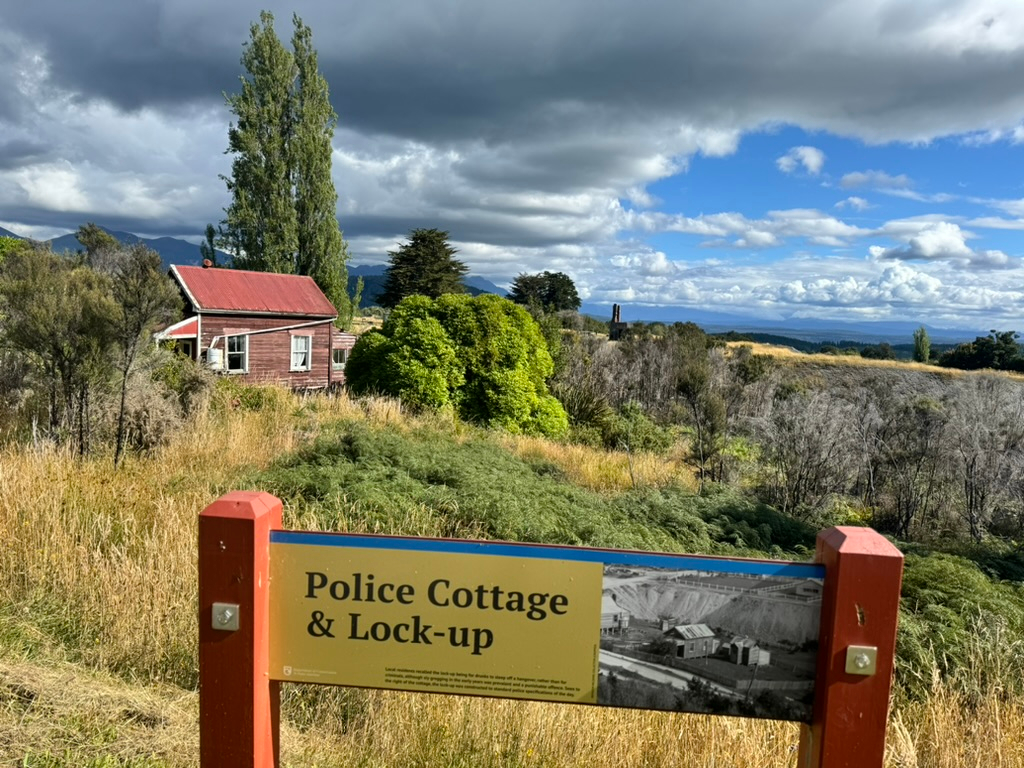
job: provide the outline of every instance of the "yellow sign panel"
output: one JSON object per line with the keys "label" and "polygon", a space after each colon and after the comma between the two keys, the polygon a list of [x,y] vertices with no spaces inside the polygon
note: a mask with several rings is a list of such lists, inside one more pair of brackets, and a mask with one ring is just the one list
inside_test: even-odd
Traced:
{"label": "yellow sign panel", "polygon": [[271,543],[270,678],[287,681],[585,703],[596,703],[603,571],[602,563],[484,554],[318,545],[303,543]]}

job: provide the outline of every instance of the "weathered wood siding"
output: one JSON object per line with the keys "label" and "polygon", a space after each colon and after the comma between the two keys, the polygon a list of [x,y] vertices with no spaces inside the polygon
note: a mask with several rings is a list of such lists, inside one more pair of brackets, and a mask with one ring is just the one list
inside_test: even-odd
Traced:
{"label": "weathered wood siding", "polygon": [[[326,319],[313,326],[248,335],[248,373],[227,373],[226,337],[254,331],[262,331],[313,322],[318,322],[316,318],[202,314],[200,322],[200,347],[203,359],[212,342],[223,354],[223,375],[239,376],[245,382],[277,383],[297,389],[317,389],[344,382],[341,374],[331,375],[331,340],[332,322]],[[291,371],[291,338],[294,334],[312,336],[311,365],[310,371]]]}

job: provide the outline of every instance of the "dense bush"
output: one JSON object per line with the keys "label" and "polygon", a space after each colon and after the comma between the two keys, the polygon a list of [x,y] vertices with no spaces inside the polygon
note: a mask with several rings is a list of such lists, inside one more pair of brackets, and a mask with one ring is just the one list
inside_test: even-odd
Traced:
{"label": "dense bush", "polygon": [[[969,668],[976,675],[995,673],[1001,666],[1000,679],[993,681],[1012,695],[1024,694],[1024,660],[1019,652],[1024,643],[1024,590],[1019,583],[1001,582],[987,577],[977,565],[963,558],[940,553],[926,555],[909,554],[906,558],[897,649],[898,679],[904,691],[913,696],[924,696],[931,689],[933,669],[937,668],[952,679]],[[998,658],[988,658],[994,652]]]}
{"label": "dense bush", "polygon": [[396,396],[415,408],[452,408],[465,420],[514,432],[555,436],[566,434],[569,425],[563,408],[548,392],[546,382],[553,372],[553,363],[539,326],[523,308],[493,294],[474,297],[450,294],[434,299],[414,295],[400,302],[379,331],[367,333],[357,342],[345,369],[348,385],[354,393],[382,393]]}

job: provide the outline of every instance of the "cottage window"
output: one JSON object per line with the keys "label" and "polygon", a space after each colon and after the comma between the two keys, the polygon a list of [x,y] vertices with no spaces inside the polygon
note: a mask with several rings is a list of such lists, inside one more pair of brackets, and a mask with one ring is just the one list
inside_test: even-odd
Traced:
{"label": "cottage window", "polygon": [[237,373],[247,373],[248,369],[248,335],[227,336],[226,345],[227,371]]}
{"label": "cottage window", "polygon": [[295,335],[291,337],[291,371],[307,371],[311,369],[311,336],[303,336]]}
{"label": "cottage window", "polygon": [[343,371],[347,362],[349,351],[348,349],[341,348],[337,348],[332,350],[332,366],[334,371]]}

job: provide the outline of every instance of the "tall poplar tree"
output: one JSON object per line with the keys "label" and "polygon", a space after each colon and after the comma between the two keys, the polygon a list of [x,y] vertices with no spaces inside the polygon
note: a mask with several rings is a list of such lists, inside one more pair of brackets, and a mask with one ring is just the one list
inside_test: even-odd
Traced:
{"label": "tall poplar tree", "polygon": [[337,196],[331,175],[332,139],[337,117],[330,103],[328,85],[318,69],[317,52],[312,48],[311,31],[295,14],[293,18],[295,29],[292,42],[297,72],[296,88],[294,94],[294,133],[291,147],[295,177],[295,203],[298,227],[297,273],[311,276],[334,304],[341,318],[351,318],[352,309],[347,292],[347,249],[339,228],[336,214]]}
{"label": "tall poplar tree", "polygon": [[273,30],[273,14],[264,11],[250,29],[250,40],[245,44],[241,62],[247,74],[241,78],[241,92],[227,97],[228,105],[238,121],[229,128],[229,153],[234,153],[231,178],[223,177],[232,196],[223,225],[222,244],[234,254],[235,267],[262,271],[311,275],[338,310],[340,323],[351,319],[352,309],[347,293],[347,253],[336,215],[337,196],[331,176],[331,143],[337,116],[330,104],[327,82],[319,72],[310,29],[294,14],[293,52],[285,49]]}

